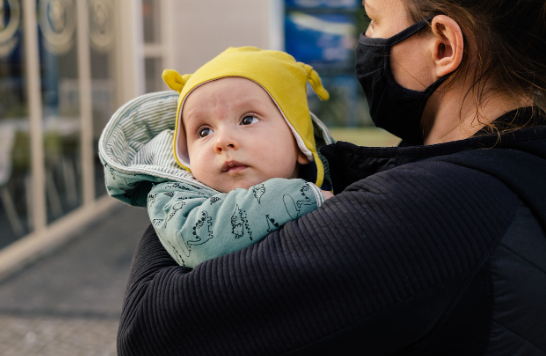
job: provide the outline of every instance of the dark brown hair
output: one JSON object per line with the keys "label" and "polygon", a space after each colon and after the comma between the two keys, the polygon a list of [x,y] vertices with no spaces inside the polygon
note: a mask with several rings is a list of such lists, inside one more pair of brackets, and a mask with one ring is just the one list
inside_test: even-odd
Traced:
{"label": "dark brown hair", "polygon": [[[465,51],[462,62],[455,75],[472,75],[472,85],[467,95],[474,95],[478,104],[487,98],[486,85],[494,84],[496,88],[515,97],[526,97],[533,101],[532,105],[540,109],[542,113],[546,113],[546,0],[405,0],[411,21],[416,22],[420,20],[442,14],[450,17],[458,23],[463,33],[465,44]],[[472,56],[472,64],[469,57]]]}

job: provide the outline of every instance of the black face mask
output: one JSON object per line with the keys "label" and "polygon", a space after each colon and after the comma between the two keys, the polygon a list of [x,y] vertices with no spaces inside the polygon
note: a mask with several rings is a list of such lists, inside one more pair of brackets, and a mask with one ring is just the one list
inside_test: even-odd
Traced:
{"label": "black face mask", "polygon": [[412,144],[421,144],[423,140],[421,125],[421,119],[425,105],[428,99],[438,87],[448,77],[445,76],[439,79],[422,92],[408,89],[401,86],[394,79],[390,64],[390,51],[392,46],[403,41],[428,26],[430,20],[423,20],[416,23],[388,39],[370,38],[361,33],[356,51],[356,75],[366,95],[370,109],[372,119],[376,126],[382,128]]}

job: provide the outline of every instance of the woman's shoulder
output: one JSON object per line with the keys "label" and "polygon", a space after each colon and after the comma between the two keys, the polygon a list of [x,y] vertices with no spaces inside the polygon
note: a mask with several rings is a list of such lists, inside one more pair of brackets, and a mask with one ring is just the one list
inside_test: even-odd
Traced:
{"label": "woman's shoulder", "polygon": [[[421,234],[435,235],[441,232],[447,239],[468,236],[477,236],[486,231],[493,236],[501,236],[512,219],[519,203],[517,195],[497,178],[484,172],[445,161],[428,160],[404,165],[374,174],[350,184],[346,189],[324,203],[321,214],[336,216],[344,212],[349,212],[350,221],[359,224],[363,222],[373,227],[372,235],[409,236],[414,234],[417,240]],[[395,225],[397,232],[393,233]]]}
{"label": "woman's shoulder", "polygon": [[472,239],[485,231],[492,236],[501,236],[512,219],[520,201],[515,193],[500,180],[489,174],[478,170],[448,162],[431,160],[407,164],[371,175],[348,186],[345,190],[326,202],[324,207],[331,207],[333,214],[343,211],[352,211],[351,216],[357,216],[356,220],[373,222],[376,235],[388,232],[394,225],[402,228],[397,234],[408,236],[414,233],[418,235],[435,235],[441,232],[448,239],[455,238]]}
{"label": "woman's shoulder", "polygon": [[513,193],[502,181],[488,172],[477,169],[471,165],[465,165],[453,160],[447,159],[433,159],[404,164],[387,170],[381,171],[354,182],[344,190],[348,192],[361,191],[374,192],[378,194],[387,194],[393,197],[413,197],[415,204],[427,199],[433,199],[444,198],[444,203],[459,199],[478,199],[485,195],[494,195],[509,196]]}

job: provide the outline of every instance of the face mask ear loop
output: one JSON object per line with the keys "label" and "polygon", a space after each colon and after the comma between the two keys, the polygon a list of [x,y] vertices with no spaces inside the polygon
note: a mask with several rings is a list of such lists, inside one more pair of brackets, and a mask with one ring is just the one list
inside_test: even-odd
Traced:
{"label": "face mask ear loop", "polygon": [[193,74],[186,74],[182,76],[176,71],[171,69],[167,69],[162,72],[162,77],[164,81],[171,89],[180,93],[183,89],[187,81],[191,76]]}
{"label": "face mask ear loop", "polygon": [[317,72],[309,65],[299,62],[300,64],[307,73],[307,80],[310,84],[317,96],[323,101],[329,100],[329,94],[325,88],[323,87],[321,79]]}

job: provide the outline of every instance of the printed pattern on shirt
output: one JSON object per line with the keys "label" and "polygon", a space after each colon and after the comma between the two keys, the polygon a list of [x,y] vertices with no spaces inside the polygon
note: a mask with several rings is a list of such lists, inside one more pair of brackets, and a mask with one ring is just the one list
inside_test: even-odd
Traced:
{"label": "printed pattern on shirt", "polygon": [[313,205],[315,204],[311,198],[308,195],[312,194],[311,189],[307,184],[300,189],[300,197],[296,198],[296,200],[291,196],[286,193],[283,197],[283,201],[287,212],[292,219],[297,219],[302,211],[302,207],[305,206]]}
{"label": "printed pattern on shirt", "polygon": [[260,184],[260,185],[253,187],[252,190],[254,196],[258,202],[260,205],[261,203],[261,197],[265,194],[266,190],[266,188],[264,184]]}
{"label": "printed pattern on shirt", "polygon": [[247,217],[246,211],[240,209],[237,204],[235,210],[231,218],[232,229],[232,233],[236,239],[242,238],[246,233],[251,241],[252,239],[252,232],[250,229]]}

